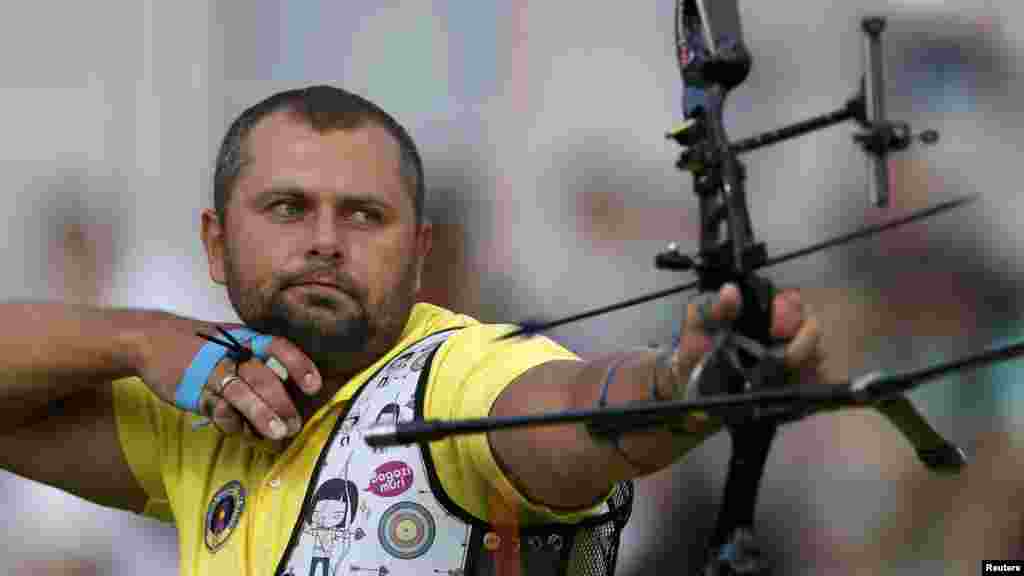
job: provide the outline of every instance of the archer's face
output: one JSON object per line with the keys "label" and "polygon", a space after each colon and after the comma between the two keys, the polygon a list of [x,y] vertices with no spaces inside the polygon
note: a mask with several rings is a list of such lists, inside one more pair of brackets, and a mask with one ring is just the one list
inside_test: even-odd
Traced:
{"label": "archer's face", "polygon": [[401,334],[418,290],[422,261],[429,248],[429,225],[416,228],[413,202],[400,173],[400,147],[386,130],[371,123],[358,129],[333,131],[321,134],[285,113],[275,113],[265,118],[252,129],[247,140],[246,160],[227,205],[226,227],[220,226],[211,210],[204,214],[204,231],[214,280],[227,286],[230,299],[242,320],[258,332],[282,336],[299,346],[325,375],[347,372],[353,359],[387,350]]}

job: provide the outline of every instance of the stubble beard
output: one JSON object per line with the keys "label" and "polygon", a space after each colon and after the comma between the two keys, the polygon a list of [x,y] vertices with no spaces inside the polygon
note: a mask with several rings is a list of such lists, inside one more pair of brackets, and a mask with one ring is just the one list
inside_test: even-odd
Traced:
{"label": "stubble beard", "polygon": [[296,305],[284,295],[287,286],[276,280],[269,288],[243,288],[233,258],[226,256],[227,287],[230,300],[237,313],[246,325],[257,332],[283,338],[294,344],[311,359],[325,380],[347,379],[372,363],[396,344],[406,324],[414,302],[413,277],[414,268],[411,261],[395,290],[385,296],[376,315],[371,315],[363,299],[349,292],[344,296],[313,293],[301,295],[301,305]]}

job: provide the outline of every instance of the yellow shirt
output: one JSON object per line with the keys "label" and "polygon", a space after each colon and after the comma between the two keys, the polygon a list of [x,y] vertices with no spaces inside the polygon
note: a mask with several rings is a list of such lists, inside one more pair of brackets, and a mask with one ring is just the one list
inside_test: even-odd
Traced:
{"label": "yellow shirt", "polygon": [[[456,419],[486,417],[502,389],[530,367],[555,359],[579,359],[576,355],[545,337],[495,342],[496,337],[512,329],[506,325],[481,324],[473,318],[420,302],[414,308],[398,344],[387,354],[344,385],[335,396],[305,423],[302,431],[288,445],[238,436],[224,436],[212,426],[192,429],[197,417],[160,400],[137,377],[114,381],[114,402],[120,442],[130,468],[149,497],[143,514],[177,524],[182,574],[268,574],[275,569],[300,514],[302,501],[319,455],[347,402],[360,385],[404,348],[427,335],[452,327],[462,327],[440,347],[431,365],[424,410],[427,419]],[[431,452],[441,484],[450,499],[486,523],[502,513],[492,509],[496,494],[504,506],[520,511],[519,523],[572,522],[597,513],[600,506],[574,512],[558,512],[529,500],[514,487],[496,463],[485,434],[477,434],[431,443]],[[216,491],[231,481],[239,481],[245,490],[244,507],[238,523],[221,549],[212,554],[204,543],[205,517]]]}

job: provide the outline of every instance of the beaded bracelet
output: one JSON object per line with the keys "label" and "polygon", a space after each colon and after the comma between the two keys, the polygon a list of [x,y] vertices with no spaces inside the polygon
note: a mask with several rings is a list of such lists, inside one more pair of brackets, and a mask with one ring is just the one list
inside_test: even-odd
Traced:
{"label": "beaded bracelet", "polygon": [[[588,423],[587,428],[591,435],[606,441],[610,443],[627,463],[634,468],[643,468],[644,465],[632,459],[623,449],[620,444],[621,432],[598,431]],[[605,408],[607,405],[607,396],[610,384],[616,371],[629,357],[623,357],[614,362],[610,367],[602,385],[601,392],[598,402],[599,408]]]}

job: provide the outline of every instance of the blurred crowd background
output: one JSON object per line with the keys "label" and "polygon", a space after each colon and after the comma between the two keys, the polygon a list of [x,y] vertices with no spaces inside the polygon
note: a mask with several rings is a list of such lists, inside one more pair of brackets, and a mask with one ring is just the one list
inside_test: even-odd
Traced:
{"label": "blurred crowd background", "polygon": [[[285,2],[113,0],[96,4],[39,0],[8,7],[0,21],[0,204],[2,299],[45,299],[165,309],[210,320],[235,320],[225,294],[209,281],[199,236],[199,210],[210,205],[213,157],[224,129],[239,111],[279,89],[317,83],[333,83],[366,95],[399,117],[421,145],[437,236],[424,298],[494,322],[555,317],[678,283],[679,275],[653,269],[653,256],[670,241],[696,249],[697,204],[689,176],[674,170],[677,148],[663,135],[680,117],[681,84],[672,54],[672,0],[451,2]],[[779,285],[801,287],[811,310],[823,320],[829,372],[837,377],[916,367],[1024,336],[1021,289],[1024,237],[1017,223],[1020,146],[1024,144],[1023,3],[991,0],[740,1],[746,39],[755,59],[752,75],[730,98],[726,126],[735,139],[840,107],[856,90],[864,61],[859,19],[866,14],[886,15],[890,116],[941,132],[940,143],[893,157],[893,205],[879,210],[868,203],[866,161],[852,141],[854,125],[841,126],[747,156],[749,202],[756,233],[774,254],[963,194],[978,193],[981,199],[966,208],[867,241],[780,266],[768,273]],[[982,558],[1024,558],[1024,467],[1018,464],[1024,438],[1024,363],[1018,361],[943,379],[910,394],[936,427],[972,455],[965,473],[947,478],[928,475],[902,437],[880,417],[866,410],[816,417],[786,426],[776,441],[762,483],[757,523],[764,553],[778,574],[976,574]],[[0,471],[0,572],[19,574],[172,575],[178,572],[174,527],[92,504]],[[638,481],[634,515],[623,537],[619,574],[682,574],[696,569],[715,518],[730,447],[722,433],[670,469]],[[683,295],[559,329],[552,335],[584,356],[668,340],[687,303]]]}

